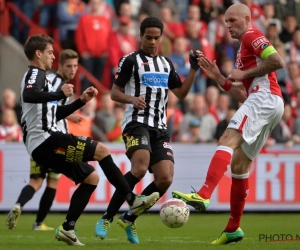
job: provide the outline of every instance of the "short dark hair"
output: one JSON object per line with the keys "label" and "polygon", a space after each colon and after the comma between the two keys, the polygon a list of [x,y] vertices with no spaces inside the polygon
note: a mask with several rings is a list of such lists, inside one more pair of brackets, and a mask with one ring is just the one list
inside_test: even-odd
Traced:
{"label": "short dark hair", "polygon": [[26,56],[30,61],[34,59],[34,57],[36,50],[40,50],[42,52],[45,50],[48,44],[54,44],[54,42],[52,38],[46,35],[41,34],[37,34],[37,35],[30,36],[25,43],[24,48],[24,52]]}
{"label": "short dark hair", "polygon": [[59,62],[62,66],[64,64],[66,60],[71,59],[78,59],[79,57],[77,52],[71,49],[66,49],[62,51],[59,56]]}
{"label": "short dark hair", "polygon": [[140,31],[143,36],[147,27],[148,28],[155,27],[160,29],[161,31],[161,35],[163,32],[164,26],[161,20],[155,17],[149,17],[145,18],[142,22],[140,26]]}

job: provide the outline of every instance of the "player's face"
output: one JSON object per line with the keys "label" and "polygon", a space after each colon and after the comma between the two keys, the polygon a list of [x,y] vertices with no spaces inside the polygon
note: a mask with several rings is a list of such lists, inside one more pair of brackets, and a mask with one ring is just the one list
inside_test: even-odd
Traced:
{"label": "player's face", "polygon": [[237,13],[234,13],[233,11],[229,11],[225,13],[225,21],[227,25],[227,27],[232,38],[236,39],[240,39],[243,35],[246,30],[246,22],[245,18],[244,18]]}
{"label": "player's face", "polygon": [[59,68],[59,69],[62,73],[62,77],[67,81],[72,80],[74,78],[78,68],[78,59],[74,58],[75,59],[67,59],[62,66],[60,63]]}
{"label": "player's face", "polygon": [[161,31],[160,29],[155,27],[150,27],[152,28],[146,28],[145,31],[144,35],[140,35],[141,39],[141,47],[144,52],[151,55],[152,56],[156,56],[158,52],[158,46],[161,41]]}
{"label": "player's face", "polygon": [[50,70],[52,67],[53,62],[55,58],[54,53],[53,46],[50,44],[49,43],[46,47],[46,48],[41,55],[40,60],[41,58],[41,61],[45,68],[45,70]]}

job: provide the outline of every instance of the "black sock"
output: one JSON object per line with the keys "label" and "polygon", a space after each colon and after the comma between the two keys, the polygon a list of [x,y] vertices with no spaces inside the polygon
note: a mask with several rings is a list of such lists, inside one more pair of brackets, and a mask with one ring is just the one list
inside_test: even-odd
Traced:
{"label": "black sock", "polygon": [[135,199],[135,194],[133,193],[125,179],[120,170],[115,164],[110,154],[108,156],[99,161],[100,166],[102,169],[109,182],[114,186],[119,193],[123,196],[130,206],[132,205]]}
{"label": "black sock", "polygon": [[75,190],[71,198],[70,205],[66,218],[62,226],[64,230],[74,230],[75,224],[78,219],[84,210],[89,201],[90,198],[95,189],[96,189],[97,185],[94,185],[83,183]]}
{"label": "black sock", "polygon": [[28,185],[24,187],[21,192],[16,203],[19,203],[21,206],[22,207],[30,200],[31,200],[36,191],[35,190],[31,185]]}
{"label": "black sock", "polygon": [[[124,196],[122,195],[116,190],[113,195],[111,199],[107,209],[103,217],[101,218],[109,220],[111,223],[113,220],[113,218],[117,213],[124,202]],[[132,191],[135,186],[140,180],[137,178],[129,171],[124,176]]]}
{"label": "black sock", "polygon": [[[154,181],[151,183],[143,190],[142,195],[148,196],[152,194],[154,192],[159,192],[160,198],[164,195],[165,192],[160,192],[162,191],[158,190],[154,182]],[[126,212],[124,216],[124,218],[125,220],[133,223],[138,217],[138,216],[133,214],[130,212]],[[145,209],[143,213],[144,213],[152,207],[147,208],[149,209]]]}
{"label": "black sock", "polygon": [[39,225],[43,222],[47,215],[51,207],[56,194],[56,189],[48,187],[47,186],[42,196],[40,201],[39,208],[37,215],[36,220],[37,225]]}

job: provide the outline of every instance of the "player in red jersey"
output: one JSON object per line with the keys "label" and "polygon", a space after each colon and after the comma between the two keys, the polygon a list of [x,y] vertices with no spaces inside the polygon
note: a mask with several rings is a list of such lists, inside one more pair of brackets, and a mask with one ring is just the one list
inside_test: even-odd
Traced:
{"label": "player in red jersey", "polygon": [[282,116],[284,108],[283,100],[280,88],[278,84],[275,71],[280,68],[284,67],[284,62],[275,49],[260,31],[251,28],[251,16],[249,8],[243,4],[234,4],[228,8],[225,14],[225,20],[232,38],[239,40],[241,45],[236,60],[236,67],[228,77],[227,79],[221,75],[215,61],[211,63],[202,53],[198,59],[199,64],[208,77],[215,81],[234,98],[243,103],[231,120],[226,130],[220,139],[215,153],[211,161],[204,184],[199,191],[186,194],[177,191],[173,191],[173,197],[181,199],[198,210],[204,211],[208,208],[211,196],[215,188],[221,179],[230,164],[231,165],[232,183],[230,197],[230,218],[226,227],[218,239],[211,243],[217,245],[226,244],[243,240],[244,234],[240,227],[240,223],[244,208],[246,198],[249,190],[248,186],[249,168],[252,162],[263,146],[270,133],[280,120]]}

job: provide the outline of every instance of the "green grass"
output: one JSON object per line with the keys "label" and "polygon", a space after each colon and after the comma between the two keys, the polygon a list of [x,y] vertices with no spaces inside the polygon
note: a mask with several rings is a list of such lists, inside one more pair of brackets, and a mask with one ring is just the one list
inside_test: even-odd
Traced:
{"label": "green grass", "polygon": [[[239,243],[234,243],[223,246],[214,246],[210,245],[211,241],[217,238],[227,222],[228,214],[200,214],[192,213],[188,222],[184,227],[177,229],[171,229],[162,224],[158,214],[152,214],[144,215],[137,220],[138,233],[140,241],[140,245],[133,245],[126,241],[125,233],[116,223],[116,218],[111,227],[108,238],[102,241],[95,238],[93,231],[95,223],[101,215],[93,214],[83,214],[77,223],[78,235],[82,243],[86,244],[85,249],[114,249],[118,250],[127,249],[149,249],[160,250],[164,249],[179,250],[185,249],[189,250],[198,249],[226,249],[243,250],[247,249],[256,250],[260,249],[269,250],[300,249],[300,241],[278,242],[269,242],[259,241],[259,234],[290,234],[295,237],[298,233],[300,236],[299,223],[299,214],[245,214],[242,223],[242,228],[245,233],[245,237],[243,241]],[[4,222],[0,228],[0,250],[24,250],[65,249],[69,247],[65,243],[54,240],[54,232],[31,231],[31,227],[35,219],[35,215],[31,214],[22,214],[18,222],[17,229],[12,231],[7,229],[4,225],[6,214],[0,214],[0,221]],[[57,227],[64,221],[65,214],[50,214],[46,219],[45,223],[49,226]]]}

